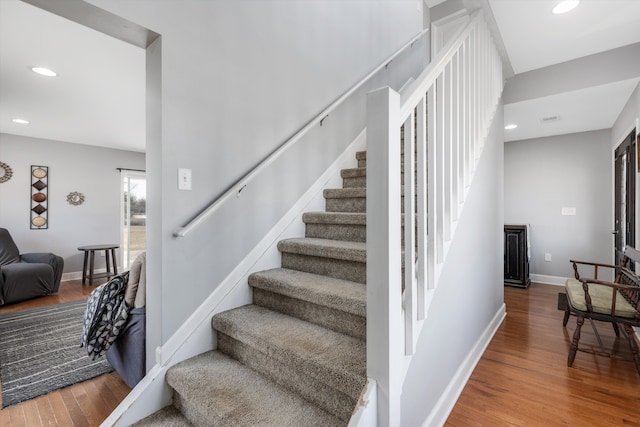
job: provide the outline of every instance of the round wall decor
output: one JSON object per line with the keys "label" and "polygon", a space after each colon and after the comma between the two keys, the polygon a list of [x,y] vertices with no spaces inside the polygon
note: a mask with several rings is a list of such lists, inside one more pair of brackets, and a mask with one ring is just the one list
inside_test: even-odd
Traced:
{"label": "round wall decor", "polygon": [[84,196],[82,193],[76,192],[72,192],[68,194],[66,198],[68,203],[74,205],[81,205],[84,201]]}
{"label": "round wall decor", "polygon": [[11,179],[13,173],[11,168],[9,165],[5,163],[0,161],[0,183],[3,183]]}
{"label": "round wall decor", "polygon": [[32,200],[36,202],[40,203],[44,202],[47,198],[45,194],[40,192],[37,193],[36,193],[32,196]]}
{"label": "round wall decor", "polygon": [[32,224],[37,227],[43,227],[47,222],[45,218],[41,216],[38,216],[32,219]]}
{"label": "round wall decor", "polygon": [[41,179],[47,176],[47,171],[43,168],[39,168],[41,167],[37,168],[36,168],[32,171],[32,175],[37,178],[40,179]]}

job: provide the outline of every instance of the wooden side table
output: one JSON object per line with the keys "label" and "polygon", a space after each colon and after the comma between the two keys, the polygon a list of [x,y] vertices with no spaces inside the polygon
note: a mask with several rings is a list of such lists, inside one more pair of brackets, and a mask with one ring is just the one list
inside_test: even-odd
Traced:
{"label": "wooden side table", "polygon": [[[105,245],[93,245],[78,247],[78,250],[84,251],[84,256],[82,280],[84,286],[87,276],[89,280],[89,285],[92,285],[94,279],[106,277],[107,278],[117,275],[117,265],[115,251],[120,245],[107,244]],[[100,251],[103,250],[106,262],[106,272],[97,274],[94,274],[94,265],[95,251]],[[87,265],[89,262],[89,267],[87,270]]]}

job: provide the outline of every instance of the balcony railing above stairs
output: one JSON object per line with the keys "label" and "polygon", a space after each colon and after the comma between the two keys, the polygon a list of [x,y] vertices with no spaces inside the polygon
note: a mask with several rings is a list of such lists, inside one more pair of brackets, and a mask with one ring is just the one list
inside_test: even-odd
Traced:
{"label": "balcony railing above stairs", "polygon": [[[367,108],[367,169],[372,172],[367,175],[367,365],[368,377],[377,384],[378,425],[398,425],[400,418],[400,397],[407,368],[438,284],[438,280],[479,159],[503,89],[502,62],[481,11],[475,13],[453,39],[444,47],[420,76],[401,95],[388,87],[369,93]],[[401,128],[404,134],[401,148]]]}

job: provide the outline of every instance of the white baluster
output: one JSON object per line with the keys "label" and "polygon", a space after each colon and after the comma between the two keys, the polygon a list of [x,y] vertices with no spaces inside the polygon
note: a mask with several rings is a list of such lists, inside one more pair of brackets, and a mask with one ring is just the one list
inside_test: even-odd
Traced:
{"label": "white baluster", "polygon": [[414,352],[414,330],[417,319],[416,283],[415,254],[415,180],[414,113],[413,110],[404,123],[404,282],[405,286],[404,295],[405,327],[405,354],[411,356]]}
{"label": "white baluster", "polygon": [[416,184],[418,192],[417,203],[417,280],[417,316],[418,320],[423,320],[426,316],[426,309],[427,267],[427,222],[428,218],[427,205],[427,124],[426,95],[420,101],[417,106],[417,128],[416,132],[417,146],[417,177]]}

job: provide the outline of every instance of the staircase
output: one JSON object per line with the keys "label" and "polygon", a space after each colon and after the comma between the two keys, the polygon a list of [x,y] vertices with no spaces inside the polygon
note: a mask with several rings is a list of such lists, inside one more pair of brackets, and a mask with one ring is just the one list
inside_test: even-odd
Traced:
{"label": "staircase", "polygon": [[248,279],[253,291],[253,304],[220,313],[213,317],[212,326],[217,337],[217,349],[176,364],[167,371],[166,380],[173,391],[173,404],[138,422],[135,426],[335,426],[348,424],[366,382],[366,198],[366,151],[356,154],[358,168],[342,170],[343,188],[325,190],[326,211],[305,213],[306,237],[283,240],[277,243],[282,259],[280,268],[254,273]]}
{"label": "staircase", "polygon": [[[457,284],[440,279],[453,239],[478,238],[479,233],[464,230],[458,237],[456,231],[501,97],[503,82],[501,57],[480,9],[473,14],[414,81],[407,84],[399,94],[388,86],[367,93],[367,152],[357,153],[358,168],[342,170],[343,187],[324,191],[325,211],[303,214],[307,237],[280,241],[281,268],[253,273],[248,279],[253,291],[253,304],[218,313],[211,301],[212,325],[217,338],[217,348],[167,368],[182,344],[207,334],[207,314],[194,319],[195,332],[178,345],[172,343],[139,392],[149,394],[145,401],[134,396],[123,411],[134,417],[161,399],[157,379],[163,373],[173,393],[173,404],[136,423],[140,426],[222,425],[227,426],[318,426],[347,425],[357,405],[354,425],[400,426],[403,401],[416,403],[402,392],[411,364],[435,371],[441,365],[421,360],[417,345],[425,324],[433,325],[427,332],[446,324],[446,314],[429,308],[439,292],[446,302],[448,294],[437,290]],[[240,192],[256,175],[298,139],[291,139],[184,227],[173,232],[182,238]],[[456,399],[457,377],[434,384],[443,394],[437,403],[429,402],[427,424],[443,425],[450,402]],[[480,312],[475,303],[463,301],[460,309]],[[431,333],[432,344],[447,340]],[[480,190],[495,185],[483,180]],[[489,280],[496,279],[491,271],[484,272]],[[464,359],[465,370],[474,368]],[[497,326],[498,312],[490,324]],[[367,165],[375,174],[366,175]],[[323,112],[314,123],[322,123]]]}

